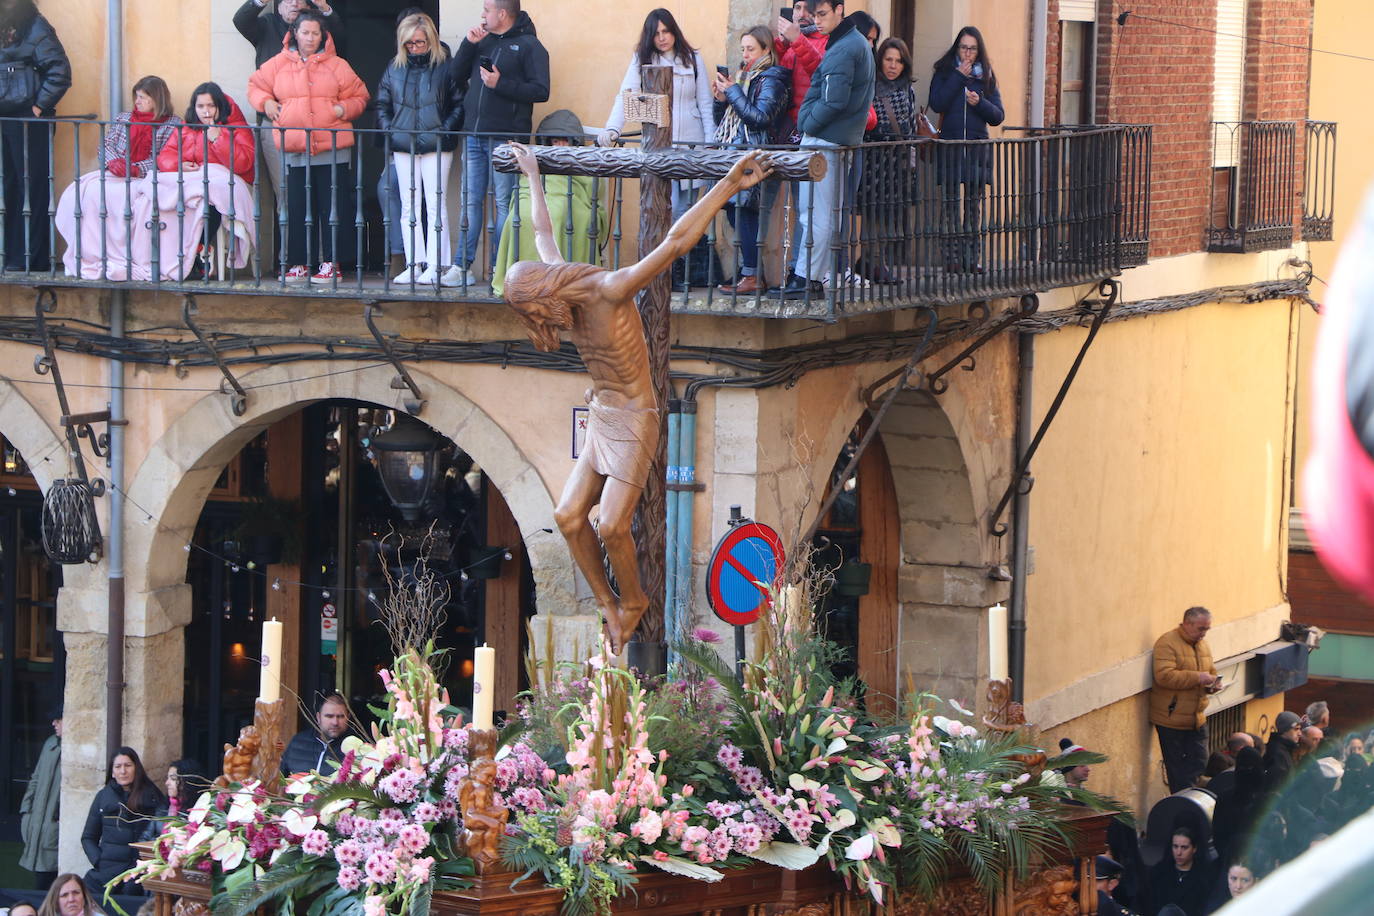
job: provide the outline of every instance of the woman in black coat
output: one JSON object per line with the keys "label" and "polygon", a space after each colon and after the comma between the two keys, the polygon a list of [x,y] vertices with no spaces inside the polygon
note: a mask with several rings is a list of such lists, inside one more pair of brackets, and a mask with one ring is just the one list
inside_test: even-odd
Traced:
{"label": "woman in black coat", "polygon": [[[393,282],[459,286],[462,269],[451,265],[451,249],[443,196],[458,140],[457,131],[463,118],[462,95],[453,65],[430,17],[421,12],[403,18],[397,28],[397,53],[377,87],[376,100],[379,127],[387,132],[400,195],[401,232],[407,265]],[[420,199],[429,217],[428,232],[420,221]]]}
{"label": "woman in black coat", "polygon": [[[716,139],[717,143],[753,149],[775,142],[779,124],[790,103],[791,70],[778,65],[772,32],[764,26],[757,26],[744,33],[740,43],[742,62],[737,80],[718,72],[712,86],[717,124]],[[741,268],[735,285],[720,286],[721,292],[734,295],[753,295],[765,287],[758,266],[758,246],[761,187],[754,186],[734,196],[728,210],[740,249]]]}
{"label": "woman in black coat", "polygon": [[[1001,124],[1005,116],[996,78],[980,32],[974,26],[964,26],[949,49],[936,63],[929,93],[929,107],[941,116],[940,136],[941,140],[985,140],[989,138],[989,127]],[[946,268],[952,271],[981,270],[978,256],[982,198],[986,187],[992,180],[992,149],[987,146],[956,144],[943,147],[937,160],[937,179],[943,187],[947,229]],[[960,216],[960,187],[963,191],[962,220]]]}
{"label": "woman in black coat", "polygon": [[[165,797],[149,779],[138,755],[131,747],[120,747],[112,754],[107,770],[107,782],[92,802],[81,838],[82,846],[93,867],[85,876],[86,885],[99,897],[108,881],[133,866],[137,859],[137,852],[130,844],[151,837],[156,823],[152,818],[168,804]],[[141,895],[144,889],[135,882],[126,882],[113,890],[114,893]]]}
{"label": "woman in black coat", "polygon": [[0,118],[0,155],[3,159],[4,239],[4,270],[48,271],[50,267],[49,202],[49,125],[42,120],[54,116],[56,106],[73,82],[68,57],[51,24],[37,10],[32,0],[0,0]]}

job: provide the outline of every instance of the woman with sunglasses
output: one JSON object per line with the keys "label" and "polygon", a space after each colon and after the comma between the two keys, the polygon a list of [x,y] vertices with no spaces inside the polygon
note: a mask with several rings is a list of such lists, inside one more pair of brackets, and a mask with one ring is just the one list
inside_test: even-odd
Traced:
{"label": "woman with sunglasses", "polygon": [[[945,140],[985,140],[989,138],[989,127],[1000,125],[1005,115],[996,78],[980,31],[971,25],[961,29],[949,50],[936,62],[929,93],[929,107],[941,115],[940,139]],[[942,145],[937,158],[937,180],[942,187],[946,220],[946,269],[953,272],[982,270],[978,255],[982,197],[992,178],[992,150],[987,145],[961,144]],[[960,190],[963,194],[961,215]]]}
{"label": "woman with sunglasses", "polygon": [[[452,248],[443,195],[459,138],[456,133],[463,117],[462,96],[456,72],[430,16],[416,12],[402,19],[396,30],[397,52],[376,89],[378,127],[387,133],[400,197],[401,233],[407,266],[394,279],[394,283],[457,286],[464,271],[448,262]],[[428,227],[420,220],[421,200],[428,218]]]}

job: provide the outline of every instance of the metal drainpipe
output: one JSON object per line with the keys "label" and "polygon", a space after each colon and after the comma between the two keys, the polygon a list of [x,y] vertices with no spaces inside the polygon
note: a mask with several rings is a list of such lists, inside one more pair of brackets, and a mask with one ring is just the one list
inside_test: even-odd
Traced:
{"label": "metal drainpipe", "polygon": [[[108,581],[106,738],[107,756],[122,744],[122,706],[125,683],[124,654],[125,626],[124,552],[124,445],[124,370],[121,360],[111,358],[108,362],[110,393],[109,493],[110,497],[109,538],[107,559]],[[121,109],[123,102],[123,47],[122,42],[123,0],[107,0],[108,83],[111,119]],[[115,290],[110,300],[111,337],[122,338],[125,331],[126,291]]]}
{"label": "metal drainpipe", "polygon": [[680,426],[680,400],[671,397],[668,401],[667,430],[667,482],[665,524],[665,589],[664,640],[671,646],[677,631],[676,545],[677,515],[679,508],[679,492],[674,487],[679,481],[678,455]]}
{"label": "metal drainpipe", "polygon": [[[1008,641],[1008,673],[1012,680],[1014,701],[1023,702],[1024,690],[1026,616],[1026,580],[1028,569],[1028,525],[1029,495],[1025,486],[1019,486],[1013,499],[1011,602]],[[1034,364],[1034,335],[1022,332],[1018,336],[1018,405],[1014,444],[1014,456],[1017,463],[1029,448],[1034,423],[1032,413],[1032,384]]]}
{"label": "metal drainpipe", "polygon": [[[695,489],[685,489],[678,492],[677,529],[675,537],[676,559],[676,594],[675,601],[678,630],[668,638],[684,639],[691,630],[692,558],[692,539]],[[694,397],[681,400],[681,409],[677,460],[679,483],[687,487],[695,484],[696,425],[697,403]]]}
{"label": "metal drainpipe", "polygon": [[1043,127],[1045,115],[1045,93],[1047,78],[1046,70],[1047,58],[1048,0],[1035,0],[1032,4],[1032,29],[1029,113],[1029,123],[1031,127]]}

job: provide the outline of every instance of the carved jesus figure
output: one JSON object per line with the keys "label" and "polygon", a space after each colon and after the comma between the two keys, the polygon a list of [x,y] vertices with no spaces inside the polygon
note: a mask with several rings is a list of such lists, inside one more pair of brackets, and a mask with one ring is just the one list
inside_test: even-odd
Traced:
{"label": "carved jesus figure", "polygon": [[[744,155],[723,178],[670,228],[664,241],[638,263],[613,271],[594,265],[565,262],[557,246],[534,153],[523,145],[511,143],[517,162],[529,180],[536,247],[542,262],[518,261],[506,273],[504,299],[520,316],[534,345],[545,352],[558,349],[561,331],[568,331],[593,381],[585,396],[590,409],[584,447],[561,496],[554,517],[604,616],[612,654],[619,654],[632,635],[649,603],[640,579],[631,522],[658,445],[661,424],[642,321],[634,297],[695,244],[720,209],[736,192],[756,185],[772,171],[767,155],[757,152]],[[599,502],[599,531],[621,592],[617,598],[604,571],[601,552],[588,515]]]}

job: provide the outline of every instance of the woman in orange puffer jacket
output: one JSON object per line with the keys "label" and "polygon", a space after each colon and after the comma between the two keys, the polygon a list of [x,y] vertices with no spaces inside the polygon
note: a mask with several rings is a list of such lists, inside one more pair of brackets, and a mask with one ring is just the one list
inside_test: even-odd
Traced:
{"label": "woman in orange puffer jacket", "polygon": [[[273,121],[272,139],[282,151],[285,167],[287,234],[283,281],[331,284],[340,276],[340,262],[351,260],[358,241],[354,224],[354,183],[351,164],[354,137],[350,123],[364,111],[370,94],[352,68],[335,53],[333,42],[318,13],[300,13],[285,38],[283,51],[269,60],[249,78],[249,100],[254,107]],[[320,267],[311,275],[310,264]],[[307,233],[307,213],[312,219]]]}

